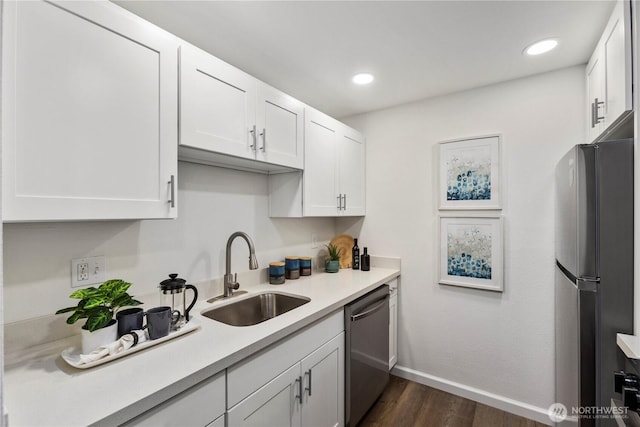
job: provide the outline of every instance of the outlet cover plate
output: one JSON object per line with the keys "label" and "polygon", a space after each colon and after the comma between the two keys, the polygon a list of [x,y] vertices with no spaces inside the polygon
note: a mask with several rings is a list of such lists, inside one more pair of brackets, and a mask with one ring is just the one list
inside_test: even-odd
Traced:
{"label": "outlet cover plate", "polygon": [[81,287],[103,283],[106,279],[106,256],[96,256],[94,257],[89,257],[72,259],[71,264],[71,288]]}

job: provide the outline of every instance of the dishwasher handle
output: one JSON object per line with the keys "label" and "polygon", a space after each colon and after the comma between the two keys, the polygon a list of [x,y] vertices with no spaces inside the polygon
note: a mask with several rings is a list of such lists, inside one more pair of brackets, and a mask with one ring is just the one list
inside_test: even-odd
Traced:
{"label": "dishwasher handle", "polygon": [[372,304],[368,306],[362,311],[357,314],[350,316],[352,322],[354,322],[373,314],[383,308],[387,304],[389,299],[389,294],[377,301],[379,304]]}

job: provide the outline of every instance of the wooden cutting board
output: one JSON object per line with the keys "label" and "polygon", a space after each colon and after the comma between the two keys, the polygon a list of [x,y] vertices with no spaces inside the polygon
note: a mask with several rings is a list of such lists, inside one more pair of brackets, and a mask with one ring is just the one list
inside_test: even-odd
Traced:
{"label": "wooden cutting board", "polygon": [[342,234],[333,238],[330,243],[334,245],[338,248],[342,250],[340,260],[340,268],[352,268],[352,251],[354,244],[354,238],[351,236],[346,234]]}

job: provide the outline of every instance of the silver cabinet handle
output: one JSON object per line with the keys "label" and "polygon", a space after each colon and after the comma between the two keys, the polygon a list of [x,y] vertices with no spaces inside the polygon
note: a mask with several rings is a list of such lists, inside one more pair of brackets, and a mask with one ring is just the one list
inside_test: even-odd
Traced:
{"label": "silver cabinet handle", "polygon": [[596,123],[596,106],[595,102],[592,102],[591,105],[591,128],[594,128]]}
{"label": "silver cabinet handle", "polygon": [[599,116],[599,110],[601,106],[603,107],[605,103],[604,101],[599,101],[598,98],[595,98],[594,105],[594,110],[595,124],[601,123],[600,122],[600,121],[605,119],[605,117],[603,116]]}
{"label": "silver cabinet handle", "polygon": [[310,368],[306,373],[305,371],[305,376],[309,375],[308,376],[308,387],[305,387],[305,391],[308,391],[308,396],[312,396],[312,371]]}
{"label": "silver cabinet handle", "polygon": [[170,198],[167,203],[169,203],[171,208],[175,208],[175,176],[171,174],[169,182],[168,183],[170,187]]}
{"label": "silver cabinet handle", "polygon": [[344,197],[343,210],[346,210],[347,208],[347,197],[346,193],[342,196]]}
{"label": "silver cabinet handle", "polygon": [[294,401],[296,399],[299,399],[300,404],[302,405],[303,401],[303,393],[302,378],[300,375],[295,381],[297,384],[298,391],[299,393],[294,397]]}
{"label": "silver cabinet handle", "polygon": [[340,193],[337,197],[338,203],[337,201],[337,206],[338,210],[341,210],[342,208],[342,198]]}
{"label": "silver cabinet handle", "polygon": [[252,141],[254,142],[250,145],[250,149],[251,147],[252,151],[256,151],[257,138],[256,131],[256,125],[253,125],[251,129],[249,129],[249,133],[251,133]]}
{"label": "silver cabinet handle", "polygon": [[260,149],[261,151],[266,152],[266,128],[263,128],[262,132],[260,134],[261,138],[262,136],[263,143],[261,148]]}

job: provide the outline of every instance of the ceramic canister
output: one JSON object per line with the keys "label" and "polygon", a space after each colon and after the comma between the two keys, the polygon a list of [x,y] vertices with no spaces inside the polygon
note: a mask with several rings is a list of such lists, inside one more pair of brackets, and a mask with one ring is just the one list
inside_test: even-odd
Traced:
{"label": "ceramic canister", "polygon": [[290,256],[285,258],[285,269],[286,279],[298,279],[300,276],[300,261],[299,257]]}
{"label": "ceramic canister", "polygon": [[303,276],[310,276],[312,273],[312,258],[310,257],[301,257],[299,258],[300,262],[300,275]]}
{"label": "ceramic canister", "polygon": [[285,281],[285,262],[273,262],[269,264],[269,280],[270,284],[283,284]]}

